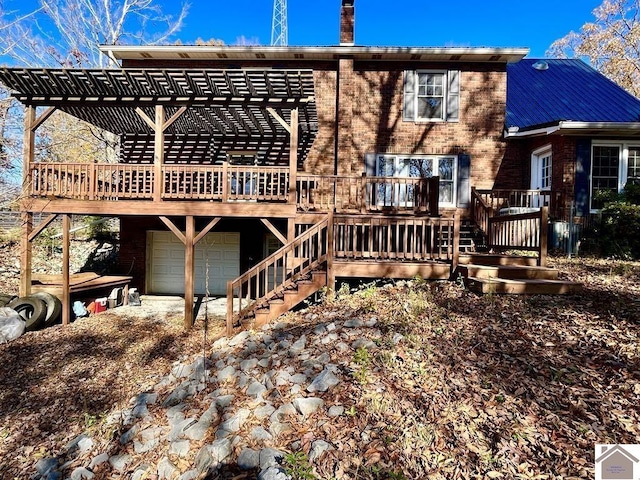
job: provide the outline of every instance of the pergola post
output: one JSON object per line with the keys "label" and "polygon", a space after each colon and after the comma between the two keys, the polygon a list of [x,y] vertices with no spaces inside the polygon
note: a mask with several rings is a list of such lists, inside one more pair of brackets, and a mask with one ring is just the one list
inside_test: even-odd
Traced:
{"label": "pergola post", "polygon": [[154,134],[154,187],[153,200],[157,202],[162,201],[163,176],[162,169],[164,161],[164,128],[165,110],[163,105],[155,105],[155,111]]}
{"label": "pergola post", "polygon": [[21,207],[22,233],[21,237],[20,264],[21,264],[19,294],[21,296],[28,296],[31,292],[32,258],[32,244],[30,237],[33,227],[33,214],[27,210],[28,206],[27,203],[32,183],[31,168],[34,159],[35,139],[36,107],[28,105],[25,110],[24,124],[23,155],[23,178]]}
{"label": "pergola post", "polygon": [[290,177],[289,180],[289,203],[295,205],[297,200],[297,196],[296,192],[297,188],[297,167],[298,159],[297,155],[298,145],[298,109],[294,107],[291,111],[290,136],[289,167],[290,171],[289,172]]}

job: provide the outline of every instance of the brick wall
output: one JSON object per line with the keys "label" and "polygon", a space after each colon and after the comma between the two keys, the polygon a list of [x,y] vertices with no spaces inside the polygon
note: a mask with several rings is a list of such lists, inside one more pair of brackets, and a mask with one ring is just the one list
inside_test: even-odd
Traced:
{"label": "brick wall", "polygon": [[[492,188],[505,153],[505,144],[502,139],[506,101],[506,72],[504,64],[479,64],[408,62],[355,61],[347,57],[332,62],[303,60],[275,61],[242,61],[244,67],[313,69],[314,73],[319,129],[316,139],[304,163],[304,171],[317,174],[347,174],[360,175],[364,170],[365,153],[442,154],[468,153],[471,157],[471,185],[480,188]],[[455,123],[407,122],[402,120],[403,73],[407,69],[444,69],[461,69],[460,90],[460,121]],[[238,68],[238,61],[191,61],[137,61],[129,60],[123,63],[125,67],[192,68]]]}
{"label": "brick wall", "polygon": [[[471,185],[480,188],[491,188],[504,154],[505,144],[502,140],[506,99],[506,73],[503,65],[451,65],[420,63],[403,64],[397,63],[356,62],[353,75],[354,86],[351,132],[353,144],[351,155],[347,156],[340,155],[339,173],[352,173],[359,174],[364,171],[364,157],[366,153],[441,154],[468,153],[471,157]],[[441,69],[456,68],[461,69],[460,88],[460,122],[408,122],[402,120],[403,90],[403,77],[405,69]],[[339,118],[340,130],[349,128],[349,121]],[[389,65],[393,66],[393,70],[388,70]]]}
{"label": "brick wall", "polygon": [[575,196],[576,150],[576,142],[579,137],[555,136],[542,136],[529,139],[515,140],[510,141],[504,157],[500,171],[496,179],[496,188],[529,189],[531,184],[531,156],[534,151],[547,145],[551,145],[552,151],[552,189],[561,192],[564,200],[564,214],[568,215],[570,204]]}

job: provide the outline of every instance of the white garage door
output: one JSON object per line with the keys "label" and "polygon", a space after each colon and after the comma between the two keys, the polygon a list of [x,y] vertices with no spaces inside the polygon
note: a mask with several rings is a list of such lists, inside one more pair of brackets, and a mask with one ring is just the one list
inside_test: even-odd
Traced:
{"label": "white garage door", "polygon": [[[208,261],[209,285],[209,294],[214,295],[226,295],[226,282],[239,276],[240,248],[240,234],[236,232],[215,232],[207,234],[195,247],[195,293],[200,295],[205,293],[205,278]],[[149,281],[149,293],[184,294],[184,245],[171,232],[159,231],[149,231],[148,236],[148,247],[150,252]]]}

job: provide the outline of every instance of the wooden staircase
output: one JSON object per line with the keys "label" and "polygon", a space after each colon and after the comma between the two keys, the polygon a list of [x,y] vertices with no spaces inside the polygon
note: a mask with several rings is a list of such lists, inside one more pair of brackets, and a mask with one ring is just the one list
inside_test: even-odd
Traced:
{"label": "wooden staircase", "polygon": [[241,321],[242,324],[249,324],[254,328],[258,328],[266,324],[292,309],[309,297],[327,286],[327,276],[326,271],[321,270],[311,271],[310,276],[296,280],[296,281],[282,292],[275,294],[272,298],[263,300],[260,305],[255,308],[253,315],[249,315]]}
{"label": "wooden staircase", "polygon": [[464,282],[468,289],[480,294],[551,294],[556,295],[577,293],[583,286],[579,283],[558,279],[558,271],[555,269],[537,265],[537,258],[533,257],[516,256],[497,254],[484,254],[477,253],[460,255],[457,272],[464,277]]}
{"label": "wooden staircase", "polygon": [[294,239],[234,280],[227,283],[227,333],[229,337],[238,326],[244,329],[250,327],[257,328],[291,309],[328,284],[328,266],[332,261],[332,216],[328,215]]}
{"label": "wooden staircase", "polygon": [[[558,279],[558,270],[546,267],[548,225],[548,207],[544,206],[531,212],[501,214],[493,202],[498,198],[500,203],[507,198],[514,197],[513,207],[549,204],[549,199],[544,200],[540,195],[548,195],[549,192],[526,191],[523,195],[503,195],[492,191],[483,193],[472,189],[471,208],[471,230],[484,236],[484,242],[480,241],[475,244],[483,244],[483,249],[491,253],[466,253],[459,256],[457,272],[464,277],[465,285],[472,291],[482,294],[492,293],[513,294],[570,294],[581,290],[581,284]],[[536,256],[514,256],[491,252],[504,252],[510,250],[529,251]]]}

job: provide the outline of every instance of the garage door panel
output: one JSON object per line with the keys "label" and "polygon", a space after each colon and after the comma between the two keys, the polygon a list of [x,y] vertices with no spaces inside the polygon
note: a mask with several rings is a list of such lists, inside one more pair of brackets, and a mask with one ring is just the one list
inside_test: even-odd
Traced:
{"label": "garage door panel", "polygon": [[[209,293],[213,295],[226,295],[226,282],[239,276],[240,242],[240,234],[233,232],[214,232],[206,235],[196,246],[194,254],[194,272],[195,278],[194,285],[196,294],[205,294],[205,279],[208,260],[209,266]],[[150,293],[168,293],[179,294],[184,293],[184,245],[170,232],[150,232],[151,263],[150,268]]]}

